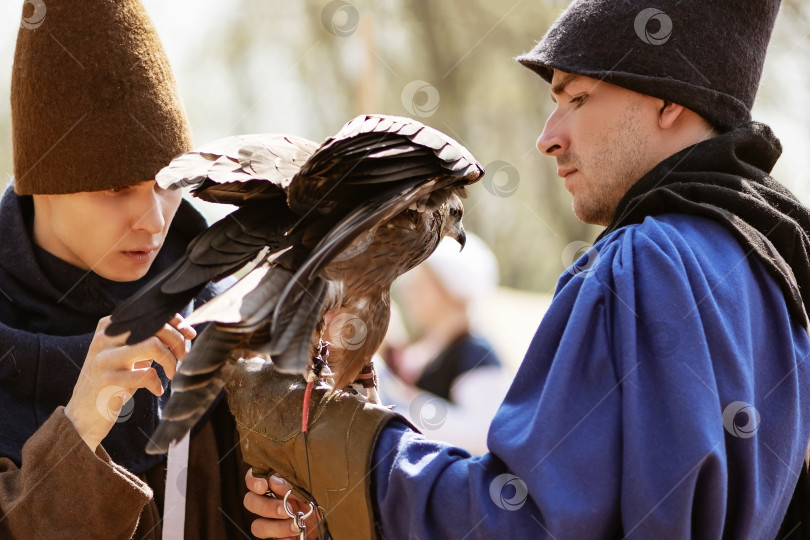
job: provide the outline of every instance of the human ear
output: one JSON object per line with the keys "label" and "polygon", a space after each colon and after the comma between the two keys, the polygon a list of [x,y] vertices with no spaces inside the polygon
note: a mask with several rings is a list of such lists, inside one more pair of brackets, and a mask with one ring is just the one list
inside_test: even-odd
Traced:
{"label": "human ear", "polygon": [[662,129],[668,129],[674,126],[676,122],[684,112],[685,108],[681,105],[671,102],[665,100],[661,100],[661,105],[659,110],[658,119],[659,127]]}

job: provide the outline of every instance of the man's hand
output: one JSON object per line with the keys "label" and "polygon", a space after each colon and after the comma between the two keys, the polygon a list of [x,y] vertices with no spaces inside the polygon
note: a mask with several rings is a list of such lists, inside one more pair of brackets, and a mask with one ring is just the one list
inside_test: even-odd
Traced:
{"label": "man's hand", "polygon": [[[253,521],[250,532],[257,538],[276,538],[284,540],[299,540],[299,530],[294,521],[285,511],[283,500],[285,495],[292,489],[292,485],[276,475],[272,475],[268,478],[257,478],[252,475],[252,470],[249,470],[245,478],[246,484],[249,490],[244,499],[244,505],[247,510],[261,517]],[[319,519],[316,511],[306,520],[307,538],[318,538],[317,524]],[[308,512],[310,508],[309,504],[302,503],[295,495],[291,494],[288,500],[292,512]],[[268,491],[272,492],[275,498],[265,495]]]}
{"label": "man's hand", "polygon": [[[238,360],[227,386],[229,404],[241,436],[240,442],[244,460],[260,477],[274,472],[291,483],[301,498],[314,500],[322,514],[325,526],[334,539],[371,540],[379,537],[371,499],[370,472],[373,446],[382,427],[397,415],[383,407],[371,404],[350,392],[335,391],[322,380],[316,382],[310,393],[306,391],[306,382],[301,374],[287,374],[276,371],[272,363],[260,358]],[[305,396],[309,396],[307,434],[302,433],[302,413]],[[270,514],[279,515],[274,502]],[[310,485],[313,493],[306,492]]]}
{"label": "man's hand", "polygon": [[124,405],[138,388],[146,388],[156,396],[162,395],[163,389],[157,372],[152,366],[153,361],[161,365],[168,378],[173,378],[176,371],[176,363],[186,355],[185,340],[196,337],[196,331],[185,323],[181,315],[177,315],[151,338],[134,345],[125,345],[127,334],[111,337],[103,332],[110,322],[109,316],[102,318],[99,322],[71,398],[65,409],[65,413],[89,448],[94,451],[113,426]]}

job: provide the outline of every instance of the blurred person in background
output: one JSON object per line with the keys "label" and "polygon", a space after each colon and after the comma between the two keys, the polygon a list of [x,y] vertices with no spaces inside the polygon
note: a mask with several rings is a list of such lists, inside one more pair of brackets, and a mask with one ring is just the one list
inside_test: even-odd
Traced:
{"label": "blurred person in background", "polygon": [[[386,342],[381,353],[390,372],[380,371],[380,394],[383,404],[397,404],[398,410],[432,437],[458,445],[477,453],[486,453],[486,437],[489,424],[506,392],[509,382],[497,353],[479,328],[486,329],[486,316],[483,310],[498,285],[497,259],[487,245],[477,236],[468,232],[466,246],[460,251],[456,241],[447,237],[426,261],[401,277],[395,286],[394,293],[404,321],[398,321],[397,313],[393,314]],[[408,343],[408,335],[414,336]]]}

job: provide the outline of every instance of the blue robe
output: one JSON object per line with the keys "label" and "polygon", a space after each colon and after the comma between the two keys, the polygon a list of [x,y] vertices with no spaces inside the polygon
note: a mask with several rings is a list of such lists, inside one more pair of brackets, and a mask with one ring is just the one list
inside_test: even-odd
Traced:
{"label": "blue robe", "polygon": [[663,214],[617,230],[602,239],[560,278],[553,303],[543,319],[508,394],[489,430],[487,456],[472,457],[462,449],[427,440],[398,423],[385,427],[374,450],[372,493],[385,538],[453,539],[496,538],[707,538],[774,538],[794,488],[810,434],[810,341],[804,328],[789,316],[782,291],[759,259],[750,255],[723,225],[707,218],[680,214]]}

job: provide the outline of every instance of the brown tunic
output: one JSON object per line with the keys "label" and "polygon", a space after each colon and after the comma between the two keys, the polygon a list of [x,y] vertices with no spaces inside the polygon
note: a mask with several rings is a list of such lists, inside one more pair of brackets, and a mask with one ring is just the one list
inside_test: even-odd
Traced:
{"label": "brown tunic", "polygon": [[[64,414],[64,408],[60,406],[23,446],[22,467],[18,468],[8,459],[0,458],[0,538],[18,540],[59,538],[74,539],[160,539],[162,535],[161,518],[166,466],[156,467],[140,478],[113,462],[101,445],[93,454]],[[251,515],[241,506],[245,492],[244,478],[247,468],[243,463],[232,421],[223,400],[192,437],[189,456],[185,538],[191,540],[248,537]]]}

